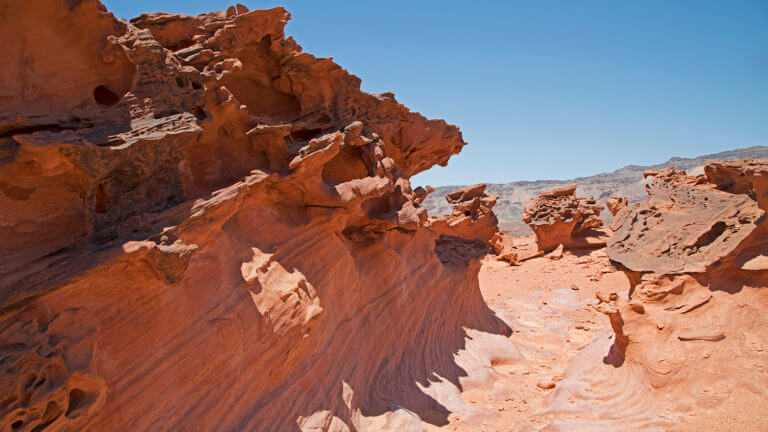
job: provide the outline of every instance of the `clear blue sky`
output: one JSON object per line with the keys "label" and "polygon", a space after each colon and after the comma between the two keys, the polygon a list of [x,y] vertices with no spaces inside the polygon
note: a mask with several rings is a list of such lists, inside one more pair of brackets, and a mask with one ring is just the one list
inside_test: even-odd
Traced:
{"label": "clear blue sky", "polygon": [[[286,30],[308,52],[321,57],[329,57],[362,79],[365,92],[393,91],[401,103],[432,118],[441,118],[460,126],[469,145],[444,168],[434,168],[414,178],[414,183],[435,185],[543,179],[566,179],[615,169],[628,164],[655,164],[674,156],[693,156],[753,145],[768,145],[768,1],[737,0],[655,1],[399,1],[326,1],[310,0],[240,1],[252,9],[285,6],[294,16]],[[226,8],[231,3],[215,0],[108,0],[103,2],[117,17],[128,18],[155,11],[193,14]]]}

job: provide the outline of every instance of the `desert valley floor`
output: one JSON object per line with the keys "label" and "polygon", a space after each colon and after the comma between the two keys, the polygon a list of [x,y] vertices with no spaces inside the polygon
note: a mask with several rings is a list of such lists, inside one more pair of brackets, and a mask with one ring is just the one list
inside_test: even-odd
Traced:
{"label": "desert valley floor", "polygon": [[[496,378],[492,385],[466,389],[460,394],[463,402],[482,411],[451,415],[449,424],[439,427],[431,427],[429,431],[479,431],[488,432],[538,430],[553,419],[547,412],[548,402],[557,398],[568,364],[586,347],[598,338],[607,342],[612,340],[613,335],[604,315],[594,310],[597,293],[618,292],[625,296],[629,286],[626,277],[612,265],[603,249],[567,251],[560,258],[538,257],[513,266],[490,255],[484,259],[479,276],[481,293],[492,310],[513,328],[514,333],[508,337],[519,349],[517,356],[494,363],[489,367]],[[700,408],[684,413],[670,413],[669,417],[676,424],[663,429],[671,432],[768,430],[768,400],[745,391],[738,391],[733,394],[719,395],[725,402],[715,410]],[[509,239],[519,246],[529,247],[536,241],[532,235]],[[617,419],[626,414],[621,410],[616,410]],[[606,355],[609,344],[601,344]],[[590,417],[586,412],[582,414],[587,421]]]}

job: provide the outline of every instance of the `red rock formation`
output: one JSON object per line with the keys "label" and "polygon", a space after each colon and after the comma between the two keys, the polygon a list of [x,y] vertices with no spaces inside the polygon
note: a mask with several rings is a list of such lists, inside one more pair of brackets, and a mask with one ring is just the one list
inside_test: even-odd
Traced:
{"label": "red rock formation", "polygon": [[540,251],[548,252],[562,245],[567,248],[603,246],[605,241],[587,239],[587,236],[594,234],[591,230],[603,226],[599,215],[603,208],[596,200],[576,197],[577,184],[576,183],[540,193],[539,197],[532,200],[525,206],[522,221],[530,226],[536,236],[537,243]]}
{"label": "red rock formation", "polygon": [[500,245],[500,239],[497,225],[498,221],[492,209],[498,199],[497,195],[490,195],[485,192],[486,184],[479,184],[458,189],[446,195],[446,200],[454,206],[452,214],[439,218],[431,218],[429,225],[432,230],[438,233],[460,237],[469,240],[476,240],[481,243],[486,244],[490,243],[496,250]]}
{"label": "red rock formation", "polygon": [[719,189],[732,193],[745,194],[749,196],[757,202],[760,208],[764,210],[768,208],[768,174],[768,163],[764,160],[749,159],[740,161],[714,162],[705,165],[705,175],[708,181],[713,184]]}
{"label": "red rock formation", "polygon": [[[478,184],[458,189],[446,195],[446,200],[454,206],[452,214],[438,218],[431,218],[428,222],[429,228],[440,235],[439,242],[445,244],[446,240],[455,238],[460,241],[459,257],[466,255],[465,249],[469,248],[473,250],[472,254],[479,256],[488,252],[499,253],[503,251],[502,238],[497,226],[498,221],[492,209],[498,199],[497,195],[490,195],[485,192],[486,184]],[[455,260],[450,255],[442,254],[441,259],[449,261]],[[451,249],[443,249],[447,252]]]}
{"label": "red rock formation", "polygon": [[660,172],[648,190],[649,198],[646,202],[634,206],[614,221],[615,233],[608,244],[609,257],[633,272],[662,274],[703,272],[733,252],[744,239],[751,235],[764,215],[757,202],[748,195],[717,190],[713,184],[706,184],[703,177],[690,177],[671,168]]}
{"label": "red rock formation", "polygon": [[628,199],[624,197],[610,196],[606,202],[606,206],[609,210],[614,217],[622,209],[628,206]]}
{"label": "red rock formation", "polygon": [[[635,394],[631,398],[647,406],[646,415],[670,419],[670,413],[690,412],[716,406],[737,389],[747,388],[759,396],[768,393],[768,380],[762,371],[768,366],[768,327],[765,323],[768,281],[768,225],[766,221],[768,160],[746,160],[707,164],[704,176],[692,177],[673,169],[658,171],[648,190],[648,200],[619,213],[615,222],[616,230],[607,247],[608,257],[626,272],[631,285],[628,296],[601,297],[598,308],[609,317],[616,338],[604,361],[632,374],[613,378],[625,381],[622,386]],[[640,383],[651,384],[652,396]]]}
{"label": "red rock formation", "polygon": [[400,411],[388,428],[423,419],[434,424],[445,424],[448,413],[427,391],[435,378],[459,385],[458,378],[490,365],[491,354],[476,365],[456,365],[453,355],[465,345],[467,328],[505,334],[509,329],[488,310],[477,288],[478,257],[488,251],[488,234],[496,230],[489,196],[456,198],[465,215],[428,223],[426,211],[418,207],[427,191],[411,189],[408,177],[436,164],[443,164],[465,144],[457,127],[410,112],[389,94],[371,95],[360,91],[360,81],[331,61],[307,54],[282,32],[289,16],[282,8],[250,12],[244,7],[192,17],[164,14],[143,15],[127,23],[115,19],[96,1],[31,0],[8,6],[0,17],[3,61],[0,83],[0,342],[2,357],[0,418],[5,429],[22,430],[361,430],[378,416]]}
{"label": "red rock formation", "polygon": [[540,419],[549,424],[542,430],[701,430],[721,427],[723,419],[731,420],[737,429],[763,423],[760,413],[765,410],[768,380],[763,372],[768,366],[768,335],[764,311],[768,303],[768,268],[761,257],[768,255],[768,224],[765,217],[766,203],[757,198],[766,194],[764,179],[768,171],[768,161],[746,161],[708,163],[703,176],[687,176],[684,172],[672,169],[647,173],[656,177],[648,188],[648,201],[620,209],[613,221],[614,233],[605,249],[614,266],[624,271],[630,285],[626,291],[618,282],[603,293],[598,291],[594,308],[607,316],[612,332],[603,332],[571,360],[565,378],[557,384]]}

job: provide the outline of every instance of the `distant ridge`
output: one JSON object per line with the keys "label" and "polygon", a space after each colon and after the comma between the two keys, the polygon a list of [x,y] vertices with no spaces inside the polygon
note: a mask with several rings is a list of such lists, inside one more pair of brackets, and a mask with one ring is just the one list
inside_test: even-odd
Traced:
{"label": "distant ridge", "polygon": [[[661,164],[645,166],[635,165],[628,165],[611,172],[567,180],[547,180],[521,181],[502,184],[489,184],[488,190],[499,195],[499,200],[494,210],[498,214],[501,230],[514,235],[523,235],[531,232],[527,226],[520,221],[524,205],[541,191],[575,182],[579,183],[577,195],[593,197],[604,203],[607,198],[612,195],[626,196],[632,202],[644,200],[646,196],[642,174],[646,169],[661,169],[673,166],[687,171],[691,174],[701,174],[703,165],[709,161],[754,158],[768,158],[768,146],[755,146],[689,158],[673,157]],[[463,185],[437,187],[424,203],[430,214],[436,216],[450,212],[451,208],[444,198],[445,194]]]}

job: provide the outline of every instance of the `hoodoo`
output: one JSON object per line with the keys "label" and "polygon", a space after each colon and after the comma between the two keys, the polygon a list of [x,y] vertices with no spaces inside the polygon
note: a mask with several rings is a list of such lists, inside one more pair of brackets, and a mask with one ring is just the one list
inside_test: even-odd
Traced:
{"label": "hoodoo", "polygon": [[530,226],[536,236],[536,241],[540,251],[549,252],[561,245],[566,248],[603,246],[605,241],[595,241],[589,238],[603,235],[592,230],[602,226],[600,215],[604,207],[593,198],[576,197],[576,190],[578,185],[574,183],[563,187],[540,193],[538,198],[531,200],[525,207],[522,220]]}

